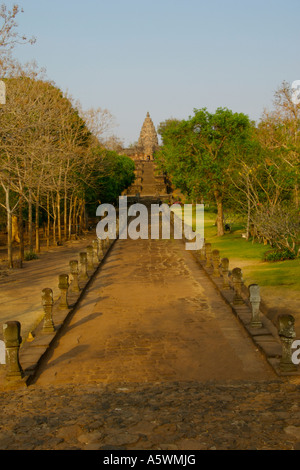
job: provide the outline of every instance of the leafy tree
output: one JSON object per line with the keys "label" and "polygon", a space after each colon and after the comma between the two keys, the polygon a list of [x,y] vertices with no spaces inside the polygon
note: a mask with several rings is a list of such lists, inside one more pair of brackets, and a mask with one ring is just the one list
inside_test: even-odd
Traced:
{"label": "leafy tree", "polygon": [[45,197],[49,202],[49,195],[55,195],[52,215],[53,219],[58,221],[59,241],[61,237],[60,228],[61,195],[66,199],[68,191],[72,188],[74,169],[80,167],[82,173],[89,166],[85,163],[89,141],[89,132],[69,101],[63,95],[61,91],[49,82],[36,79],[34,72],[32,77],[27,75],[23,72],[16,77],[5,79],[7,91],[7,101],[2,118],[2,125],[0,131],[0,183],[5,193],[5,200],[0,200],[7,212],[9,263],[11,267],[11,219],[19,203],[12,195],[17,194],[22,201],[27,201],[28,205],[29,239],[29,247],[32,252],[32,208],[35,204],[36,250],[39,251],[39,213],[42,206],[50,212],[49,206],[46,202]]}
{"label": "leafy tree", "polygon": [[235,159],[238,158],[239,149],[245,148],[250,138],[253,125],[245,114],[233,112],[225,108],[218,108],[215,113],[209,113],[205,108],[200,110],[194,109],[194,115],[187,120],[179,121],[171,119],[160,125],[159,130],[163,144],[156,157],[161,168],[169,174],[172,181],[182,192],[194,198],[202,197],[208,200],[214,200],[217,206],[217,232],[220,237],[224,234],[223,211],[223,202],[231,186],[230,172],[235,163]]}
{"label": "leafy tree", "polygon": [[89,208],[89,213],[94,216],[97,206],[101,203],[109,202],[110,203],[116,202],[122,191],[128,187],[133,183],[135,176],[134,172],[135,166],[134,162],[126,155],[120,155],[113,151],[108,150],[99,146],[92,151],[97,156],[98,166],[99,164],[102,171],[99,171],[99,166],[94,170],[92,177],[94,183],[85,189],[87,193],[87,201]]}

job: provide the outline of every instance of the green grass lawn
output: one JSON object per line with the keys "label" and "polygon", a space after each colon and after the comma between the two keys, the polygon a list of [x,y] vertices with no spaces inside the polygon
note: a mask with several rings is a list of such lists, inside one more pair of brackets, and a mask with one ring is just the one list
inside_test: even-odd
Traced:
{"label": "green grass lawn", "polygon": [[204,231],[206,242],[212,243],[212,248],[220,251],[221,257],[227,257],[230,262],[230,269],[237,267],[241,267],[243,271],[243,275],[246,286],[252,283],[256,283],[262,286],[274,287],[278,286],[289,289],[300,291],[300,259],[277,262],[263,262],[263,254],[271,248],[268,244],[267,246],[256,242],[248,241],[241,236],[246,230],[242,227],[237,225],[232,227],[232,232],[221,237],[217,237],[215,224],[216,214],[205,211],[205,221]]}

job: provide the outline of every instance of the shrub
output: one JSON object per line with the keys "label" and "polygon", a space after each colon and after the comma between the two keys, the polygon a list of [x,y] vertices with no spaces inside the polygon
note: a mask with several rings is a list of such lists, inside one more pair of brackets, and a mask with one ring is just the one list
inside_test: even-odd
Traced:
{"label": "shrub", "polygon": [[39,258],[37,254],[33,252],[26,252],[24,255],[24,259],[25,261],[29,261],[34,259],[38,259]]}
{"label": "shrub", "polygon": [[274,249],[266,252],[264,254],[263,260],[266,261],[272,262],[281,261],[289,259],[294,259],[296,258],[296,254],[287,249]]}

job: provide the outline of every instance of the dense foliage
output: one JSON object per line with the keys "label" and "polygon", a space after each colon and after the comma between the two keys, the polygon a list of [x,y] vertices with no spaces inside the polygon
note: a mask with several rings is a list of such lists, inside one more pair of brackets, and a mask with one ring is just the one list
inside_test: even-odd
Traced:
{"label": "dense foliage", "polygon": [[174,187],[180,190],[187,199],[215,205],[217,214],[217,232],[221,237],[224,233],[225,213],[236,213],[245,222],[247,240],[251,235],[255,238],[294,255],[299,254],[300,221],[299,216],[299,175],[300,153],[300,125],[299,106],[292,102],[292,92],[285,81],[275,94],[275,110],[270,113],[265,112],[257,126],[243,113],[235,113],[225,108],[220,108],[211,114],[206,109],[194,110],[194,115],[185,120],[169,119],[160,124],[159,130],[162,140],[162,146],[156,154],[156,159],[161,169],[168,175]]}
{"label": "dense foliage", "polygon": [[6,212],[10,266],[13,259],[11,253],[13,217],[18,217],[21,230],[24,220],[28,223],[29,241],[29,251],[33,252],[33,239],[35,238],[36,251],[39,252],[39,228],[42,222],[47,225],[48,244],[51,230],[53,243],[60,243],[85,227],[87,215],[95,216],[95,209],[100,201],[114,202],[124,189],[132,183],[134,176],[134,164],[129,158],[104,148],[103,144],[92,134],[85,121],[71,101],[52,83],[21,72],[16,76],[5,79],[7,100],[2,110],[0,136],[0,206]]}

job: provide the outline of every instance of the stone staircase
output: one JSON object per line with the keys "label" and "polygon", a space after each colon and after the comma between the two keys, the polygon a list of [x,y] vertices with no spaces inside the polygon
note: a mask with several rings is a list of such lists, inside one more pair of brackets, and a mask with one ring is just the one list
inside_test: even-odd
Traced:
{"label": "stone staircase", "polygon": [[154,174],[154,163],[152,162],[144,162],[143,165],[142,183],[142,187],[141,196],[153,196],[157,194],[156,181]]}
{"label": "stone staircase", "polygon": [[138,192],[142,197],[155,196],[155,197],[168,194],[167,189],[163,175],[155,175],[155,162],[151,161],[143,161],[137,163],[136,170],[136,179],[133,185],[128,189],[127,194],[130,195],[136,195]]}

